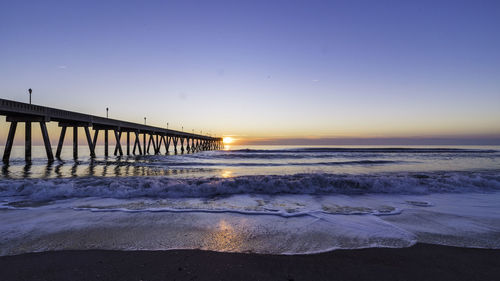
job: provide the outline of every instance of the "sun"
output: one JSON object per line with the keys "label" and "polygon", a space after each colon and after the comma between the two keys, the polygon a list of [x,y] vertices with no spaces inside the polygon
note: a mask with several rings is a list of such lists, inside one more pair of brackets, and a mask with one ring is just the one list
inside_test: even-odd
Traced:
{"label": "sun", "polygon": [[234,140],[233,138],[229,137],[224,137],[223,139],[223,143],[225,144],[229,144],[233,142]]}

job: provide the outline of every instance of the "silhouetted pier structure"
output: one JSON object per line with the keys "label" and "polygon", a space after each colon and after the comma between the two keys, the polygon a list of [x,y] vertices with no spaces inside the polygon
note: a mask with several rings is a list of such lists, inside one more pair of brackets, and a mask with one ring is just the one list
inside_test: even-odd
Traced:
{"label": "silhouetted pier structure", "polygon": [[[115,157],[124,155],[122,144],[122,133],[126,134],[125,155],[132,155],[160,154],[163,146],[166,155],[171,145],[177,155],[179,144],[181,153],[191,153],[199,151],[222,149],[222,138],[219,138],[140,124],[102,117],[64,110],[3,99],[0,99],[0,115],[6,116],[6,120],[11,123],[2,160],[8,163],[18,122],[25,122],[25,161],[31,161],[32,140],[31,133],[31,126],[34,121],[40,124],[41,132],[48,160],[53,162],[54,156],[46,125],[47,122],[57,122],[61,130],[55,157],[60,159],[62,149],[67,128],[73,128],[73,158],[78,159],[78,128],[83,126],[91,158],[96,158],[95,149],[100,132],[104,132],[104,156],[108,156],[108,132],[111,131],[116,141],[114,152]],[[131,151],[131,133],[134,137],[133,149]],[[92,138],[90,127],[92,127],[94,133]]]}

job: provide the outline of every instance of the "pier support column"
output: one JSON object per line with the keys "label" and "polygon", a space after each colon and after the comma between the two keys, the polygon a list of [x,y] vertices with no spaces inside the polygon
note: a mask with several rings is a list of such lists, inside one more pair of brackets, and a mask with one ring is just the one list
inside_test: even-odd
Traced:
{"label": "pier support column", "polygon": [[[123,157],[123,152],[121,142],[122,136],[122,132],[118,130],[113,130],[115,137],[116,142],[115,146],[115,150],[113,151],[113,155],[116,156],[118,156],[119,153],[121,157],[122,155]],[[118,134],[118,138],[117,136]]]}
{"label": "pier support column", "polygon": [[158,154],[161,154],[161,148],[162,144],[164,141],[164,135],[160,135],[159,137],[158,150]]}
{"label": "pier support column", "polygon": [[104,135],[105,139],[104,146],[104,151],[105,157],[108,157],[108,130],[104,130]]}
{"label": "pier support column", "polygon": [[116,141],[115,149],[114,154],[116,157],[118,153],[121,156],[123,156],[123,153],[121,145],[121,136],[122,132],[117,130],[113,130],[114,132],[115,137]]}
{"label": "pier support column", "polygon": [[12,148],[14,140],[16,130],[17,126],[17,122],[15,121],[13,122],[11,122],[9,131],[8,136],[5,147],[4,152],[3,158],[3,162],[7,162],[9,161]]}
{"label": "pier support column", "polygon": [[181,138],[181,153],[183,154],[185,149],[184,148],[184,138]]}
{"label": "pier support column", "polygon": [[[95,152],[95,145],[92,141],[91,135],[90,134],[89,127],[84,127],[85,132],[87,141],[89,147],[90,155],[91,158],[95,158],[96,157]],[[97,131],[96,134],[97,136]]]}
{"label": "pier support column", "polygon": [[143,133],[143,149],[144,147],[143,151],[144,153],[142,154],[146,155],[146,133]]}
{"label": "pier support column", "polygon": [[155,148],[156,146],[153,134],[149,134],[149,139],[147,147],[147,154],[150,154],[150,148],[151,144],[153,145],[153,149],[155,153],[153,154],[156,154],[156,148]]}
{"label": "pier support column", "polygon": [[92,141],[94,152],[97,144],[97,142],[99,131],[100,130],[94,127],[94,132],[95,130],[94,134],[93,143]]}
{"label": "pier support column", "polygon": [[130,154],[130,133],[131,132],[127,131],[127,147],[126,152],[127,150],[127,156],[131,155]]}
{"label": "pier support column", "polygon": [[62,148],[64,141],[66,131],[67,127],[66,126],[62,126],[61,129],[60,137],[59,139],[57,148],[56,153],[56,158],[60,159],[61,155]]}
{"label": "pier support column", "polygon": [[168,137],[168,135],[166,136],[164,136],[164,142],[166,150],[166,153],[165,154],[167,155],[169,151],[170,141],[171,143],[171,138]]}
{"label": "pier support column", "polygon": [[176,154],[178,153],[177,148],[178,139],[177,137],[173,137],[174,152]]}
{"label": "pier support column", "polygon": [[137,141],[137,136],[135,136],[134,140],[134,144],[132,152],[133,155],[136,155]]}
{"label": "pier support column", "polygon": [[30,162],[31,160],[32,148],[31,143],[32,145],[31,134],[31,122],[27,121],[26,123],[25,121],[25,160],[26,162]]}
{"label": "pier support column", "polygon": [[151,134],[153,135],[150,135],[150,136],[152,140],[153,150],[153,154],[155,154],[156,156],[157,152],[157,144],[158,144],[156,140],[155,139],[155,135]]}
{"label": "pier support column", "polygon": [[142,153],[140,141],[140,137],[138,132],[134,132],[135,134],[135,140],[134,144],[133,153],[135,156],[136,152],[136,148],[138,148],[139,155],[142,155]]}
{"label": "pier support column", "polygon": [[156,134],[156,141],[155,154],[159,154],[160,151],[161,139],[160,139],[158,134]]}
{"label": "pier support column", "polygon": [[79,127],[75,126],[73,128],[73,158],[76,160],[78,157],[78,128]]}
{"label": "pier support column", "polygon": [[149,154],[150,147],[152,139],[151,141],[151,136],[148,141],[147,148],[148,149],[145,148],[146,153]]}
{"label": "pier support column", "polygon": [[48,133],[45,122],[39,122],[41,130],[42,136],[44,143],[45,148],[48,161],[50,162],[54,161],[54,157],[52,152],[52,148],[50,143],[50,139],[49,138]]}

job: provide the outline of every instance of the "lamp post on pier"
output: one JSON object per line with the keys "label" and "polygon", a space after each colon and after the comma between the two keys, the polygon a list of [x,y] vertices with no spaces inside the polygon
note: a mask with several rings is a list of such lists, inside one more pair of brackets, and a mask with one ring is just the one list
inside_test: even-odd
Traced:
{"label": "lamp post on pier", "polygon": [[31,97],[32,93],[32,89],[30,88],[28,89],[29,95],[29,103],[30,105],[32,103],[31,99],[32,101]]}

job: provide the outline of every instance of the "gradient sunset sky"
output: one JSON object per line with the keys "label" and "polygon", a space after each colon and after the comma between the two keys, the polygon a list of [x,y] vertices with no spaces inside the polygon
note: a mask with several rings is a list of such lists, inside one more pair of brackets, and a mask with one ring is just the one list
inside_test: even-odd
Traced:
{"label": "gradient sunset sky", "polygon": [[[33,103],[104,116],[105,108],[110,107],[110,117],[141,123],[146,115],[149,124],[177,129],[231,136],[241,140],[291,140],[313,138],[328,140],[339,138],[355,139],[432,138],[466,139],[500,138],[500,1],[180,1],[1,1],[0,9],[0,98],[28,101],[27,88],[33,88]],[[1,138],[5,140],[8,124],[1,120]]]}

